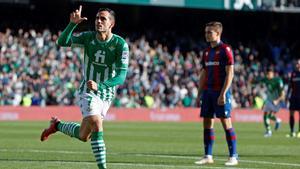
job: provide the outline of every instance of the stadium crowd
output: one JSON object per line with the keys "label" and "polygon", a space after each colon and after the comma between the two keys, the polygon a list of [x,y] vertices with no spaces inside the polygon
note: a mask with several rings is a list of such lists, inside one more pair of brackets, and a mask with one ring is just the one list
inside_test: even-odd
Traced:
{"label": "stadium crowd", "polygon": [[[15,32],[7,28],[5,32],[0,32],[0,105],[20,105],[27,106],[36,105],[40,106],[51,105],[72,105],[76,103],[75,99],[76,91],[79,85],[81,78],[81,70],[82,50],[79,48],[60,48],[55,43],[58,36],[46,29],[42,32],[38,32],[32,29],[28,31],[20,29]],[[174,106],[194,107],[197,94],[197,89],[199,78],[199,74],[201,67],[200,63],[203,49],[205,48],[204,42],[194,42],[193,45],[198,46],[199,50],[191,50],[183,52],[180,45],[172,49],[156,40],[148,41],[144,35],[134,39],[127,38],[130,48],[130,61],[126,83],[118,88],[116,97],[112,105],[118,107],[176,107]],[[233,48],[235,59],[235,76],[232,88],[233,96],[232,100],[234,107],[261,107],[264,96],[264,87],[259,84],[254,83],[256,78],[263,77],[265,68],[271,64],[286,82],[293,67],[292,61],[292,57],[289,52],[289,48],[284,43],[274,44],[269,43],[270,57],[264,57],[255,46],[246,46],[242,43],[237,43]]]}

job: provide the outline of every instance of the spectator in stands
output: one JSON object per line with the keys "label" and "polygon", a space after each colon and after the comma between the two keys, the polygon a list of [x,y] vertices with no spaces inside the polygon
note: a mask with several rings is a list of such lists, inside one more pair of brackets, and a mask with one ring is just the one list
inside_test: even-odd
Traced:
{"label": "spectator in stands", "polygon": [[[0,105],[23,105],[22,100],[30,96],[31,104],[43,106],[44,105],[75,105],[75,89],[78,88],[81,75],[80,71],[82,51],[78,48],[68,49],[56,47],[57,34],[53,33],[46,29],[41,32],[38,32],[32,29],[28,31],[20,29],[14,34],[12,30],[8,29],[4,32],[0,32]],[[197,89],[202,51],[205,46],[201,45],[200,51],[196,52],[191,50],[183,53],[179,46],[171,50],[165,45],[156,40],[148,41],[144,35],[139,38],[131,41],[127,37],[127,42],[130,46],[131,50],[130,56],[131,58],[128,70],[127,80],[125,84],[118,88],[115,106],[136,107],[145,107],[149,106],[149,102],[144,101],[147,95],[152,97],[153,101],[150,107],[156,108],[163,107],[187,106],[191,107],[195,107],[195,97],[198,92]],[[293,67],[291,61],[292,57],[286,44],[281,42],[274,43],[269,43],[269,51],[273,60],[269,61],[263,57],[254,46],[247,45],[240,43],[233,47],[235,58],[235,77],[232,85],[233,95],[233,107],[257,107],[257,100],[264,97],[264,87],[252,84],[252,80],[263,76],[262,72],[266,66],[273,64],[276,70],[283,78],[286,83]],[[199,44],[203,42],[193,42]],[[35,99],[38,94],[38,100]]]}

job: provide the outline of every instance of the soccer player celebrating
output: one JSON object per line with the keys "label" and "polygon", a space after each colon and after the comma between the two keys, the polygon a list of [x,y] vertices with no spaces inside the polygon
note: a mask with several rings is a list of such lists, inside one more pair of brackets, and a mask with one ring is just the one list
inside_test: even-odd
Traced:
{"label": "soccer player celebrating", "polygon": [[82,5],[78,9],[70,14],[70,22],[58,39],[57,44],[64,47],[68,47],[72,45],[81,45],[84,49],[84,64],[83,69],[84,73],[82,82],[79,88],[79,104],[83,117],[81,124],[70,122],[63,122],[56,117],[52,117],[49,128],[44,130],[41,135],[41,141],[47,140],[50,135],[58,131],[59,131],[69,136],[77,138],[81,141],[85,142],[91,139],[91,146],[99,169],[106,169],[106,150],[103,138],[103,120],[108,110],[115,93],[115,87],[118,85],[123,84],[126,76],[128,66],[129,52],[128,46],[124,39],[117,35],[112,33],[112,29],[115,24],[115,13],[113,10],[106,8],[100,8],[96,14],[95,25],[95,31],[85,32],[75,36],[71,34],[78,24],[87,19],[86,17],[81,17]]}
{"label": "soccer player celebrating", "polygon": [[236,146],[236,137],[234,129],[231,122],[231,93],[230,88],[234,74],[234,60],[231,48],[226,44],[221,41],[222,25],[220,22],[210,22],[206,24],[205,31],[205,35],[206,41],[211,45],[203,52],[201,76],[200,74],[199,92],[197,100],[197,104],[199,104],[202,96],[201,113],[201,117],[203,117],[203,121],[204,135],[203,134],[204,142],[205,156],[194,164],[200,165],[213,163],[213,146],[215,137],[214,134],[214,117],[219,118],[222,124],[226,134],[226,138],[229,150],[229,160],[224,164],[228,166],[233,166],[238,164],[238,156]]}
{"label": "soccer player celebrating", "polygon": [[266,84],[265,85],[267,89],[267,97],[263,107],[264,115],[263,119],[266,132],[264,135],[266,137],[270,137],[272,136],[272,132],[270,124],[270,120],[276,121],[275,122],[275,130],[279,129],[281,123],[281,119],[277,117],[276,118],[276,114],[280,109],[280,102],[284,100],[285,96],[283,88],[284,87],[282,79],[279,77],[275,77],[273,68],[269,67],[267,70],[267,74],[266,77],[260,80],[261,83]]}
{"label": "soccer player celebrating", "polygon": [[[298,59],[296,63],[296,69],[292,72],[289,85],[288,94],[290,94],[289,100],[290,104],[289,108],[290,112],[289,124],[290,126],[290,135],[289,133],[288,137],[299,137],[300,139],[300,59]],[[299,126],[298,133],[296,136],[296,133],[294,130],[295,119],[294,116],[295,111],[298,111],[299,115]]]}

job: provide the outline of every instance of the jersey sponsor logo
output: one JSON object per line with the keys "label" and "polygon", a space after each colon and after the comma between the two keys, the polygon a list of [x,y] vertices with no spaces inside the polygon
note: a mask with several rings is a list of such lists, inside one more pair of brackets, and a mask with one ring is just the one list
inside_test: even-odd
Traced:
{"label": "jersey sponsor logo", "polygon": [[129,51],[123,51],[122,54],[122,56],[121,60],[123,64],[128,64],[129,62]]}
{"label": "jersey sponsor logo", "polygon": [[94,54],[95,58],[95,62],[102,63],[104,63],[105,59],[105,51],[99,50]]}
{"label": "jersey sponsor logo", "polygon": [[292,81],[297,82],[295,81],[300,81],[300,77],[296,77],[298,78],[293,78]]}
{"label": "jersey sponsor logo", "polygon": [[210,62],[205,62],[205,65],[208,66],[219,66],[221,64],[219,62],[215,61],[208,61]]}
{"label": "jersey sponsor logo", "polygon": [[220,52],[218,49],[216,52],[217,56]]}
{"label": "jersey sponsor logo", "polygon": [[208,55],[208,51],[206,51],[205,54],[206,57]]}

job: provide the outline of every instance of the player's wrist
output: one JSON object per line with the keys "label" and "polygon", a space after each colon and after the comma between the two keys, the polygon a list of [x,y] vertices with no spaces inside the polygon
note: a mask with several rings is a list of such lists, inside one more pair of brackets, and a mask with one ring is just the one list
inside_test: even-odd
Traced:
{"label": "player's wrist", "polygon": [[98,90],[102,90],[107,88],[108,86],[107,85],[103,83],[99,83],[98,86]]}
{"label": "player's wrist", "polygon": [[69,24],[73,25],[71,26],[75,26],[79,23],[74,22],[76,21],[70,20]]}
{"label": "player's wrist", "polygon": [[221,92],[220,95],[221,96],[225,97],[225,92]]}

